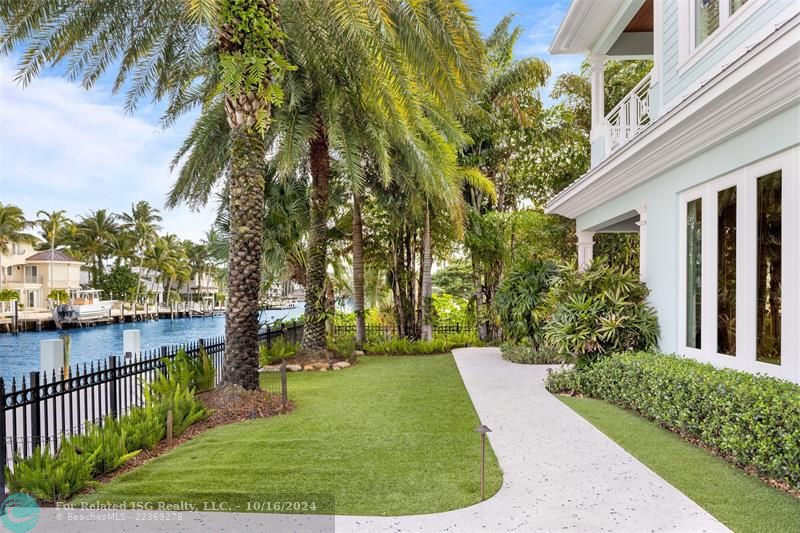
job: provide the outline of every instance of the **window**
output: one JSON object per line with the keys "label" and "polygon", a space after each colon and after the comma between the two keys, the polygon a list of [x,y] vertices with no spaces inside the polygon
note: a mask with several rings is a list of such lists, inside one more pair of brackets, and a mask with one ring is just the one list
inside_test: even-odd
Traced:
{"label": "window", "polygon": [[717,192],[717,353],[735,356],[736,352],[736,257],[737,253],[736,234],[737,203],[736,202],[737,189],[735,186]]}
{"label": "window", "polygon": [[701,349],[701,323],[702,251],[702,199],[697,199],[687,203],[687,224],[686,283],[686,346]]}
{"label": "window", "polygon": [[730,12],[729,10],[730,15],[734,14],[737,10],[745,4],[748,0],[730,0]]}
{"label": "window", "polygon": [[757,361],[775,364],[781,364],[781,296],[782,274],[781,256],[782,212],[782,173],[777,171],[757,179],[757,308],[756,312],[757,326]]}
{"label": "window", "polygon": [[720,22],[719,7],[720,0],[695,0],[695,46],[700,44],[715,31],[719,28]]}

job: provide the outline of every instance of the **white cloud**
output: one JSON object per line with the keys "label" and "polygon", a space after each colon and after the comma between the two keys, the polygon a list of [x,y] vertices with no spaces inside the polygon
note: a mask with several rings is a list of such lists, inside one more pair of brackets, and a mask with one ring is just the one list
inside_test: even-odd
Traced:
{"label": "white cloud", "polygon": [[[30,218],[40,209],[66,209],[72,217],[105,207],[115,211],[127,210],[134,201],[145,200],[160,208],[174,179],[169,170],[169,161],[189,127],[190,119],[186,119],[172,129],[163,132],[155,121],[148,121],[138,115],[125,115],[117,98],[112,98],[102,89],[87,91],[60,77],[40,77],[24,89],[14,82],[14,66],[8,59],[0,62],[0,202],[19,204]],[[213,206],[196,214],[182,207],[164,213],[165,229],[185,238],[199,239],[213,220]]]}

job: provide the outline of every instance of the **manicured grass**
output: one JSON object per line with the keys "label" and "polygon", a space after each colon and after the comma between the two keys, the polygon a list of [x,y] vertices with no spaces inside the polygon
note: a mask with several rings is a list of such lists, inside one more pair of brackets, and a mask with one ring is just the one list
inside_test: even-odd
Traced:
{"label": "manicured grass", "polygon": [[633,413],[599,400],[559,396],[560,399],[648,467],[689,497],[735,532],[781,533],[800,530],[800,500],[771,487],[755,477],[748,475],[736,467],[647,420]]}
{"label": "manicured grass", "polygon": [[[254,420],[215,429],[114,480],[78,501],[109,502],[190,502],[202,507],[203,502],[222,502],[246,512],[248,501],[298,500],[305,494],[333,495],[337,514],[394,515],[440,512],[479,502],[480,439],[474,431],[479,422],[451,354],[421,357],[363,357],[355,367],[336,372],[289,373],[290,398],[297,402],[294,413],[264,420]],[[502,476],[490,446],[487,455],[487,497],[500,488]],[[323,505],[317,512],[333,512]]]}

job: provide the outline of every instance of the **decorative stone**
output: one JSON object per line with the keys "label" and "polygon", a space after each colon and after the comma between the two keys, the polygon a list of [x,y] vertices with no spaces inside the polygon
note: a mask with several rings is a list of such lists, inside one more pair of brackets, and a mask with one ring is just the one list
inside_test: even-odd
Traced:
{"label": "decorative stone", "polygon": [[316,370],[320,370],[326,367],[327,366],[326,364],[321,362],[316,362],[318,363],[314,363],[313,365]]}
{"label": "decorative stone", "polygon": [[359,350],[355,350],[352,355],[357,358],[358,357],[364,356],[365,354],[363,351]]}
{"label": "decorative stone", "polygon": [[304,368],[300,365],[294,364],[288,364],[286,367],[287,371],[294,372],[302,371],[303,369]]}
{"label": "decorative stone", "polygon": [[313,365],[307,365],[303,366],[303,371],[314,371],[315,369]]}
{"label": "decorative stone", "polygon": [[259,372],[280,372],[280,367],[281,365],[277,364],[279,365],[270,365],[259,368]]}
{"label": "decorative stone", "polygon": [[341,361],[333,364],[334,369],[341,369],[350,367],[351,365],[350,363],[345,361]]}
{"label": "decorative stone", "polygon": [[333,366],[332,369],[333,371],[337,371],[341,369],[340,368],[335,366]]}
{"label": "decorative stone", "polygon": [[328,369],[324,366],[318,369],[319,372],[326,372]]}

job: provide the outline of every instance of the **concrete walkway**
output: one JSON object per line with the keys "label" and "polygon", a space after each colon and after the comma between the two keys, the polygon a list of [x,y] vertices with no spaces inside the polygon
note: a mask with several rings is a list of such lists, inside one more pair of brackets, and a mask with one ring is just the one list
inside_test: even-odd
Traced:
{"label": "concrete walkway", "polygon": [[[546,367],[513,364],[503,360],[495,348],[471,348],[453,351],[457,365],[482,422],[491,428],[490,440],[504,474],[503,486],[495,496],[484,502],[467,508],[438,514],[395,517],[335,516],[336,532],[534,532],[557,531],[595,532],[634,532],[667,531],[680,532],[729,531],[723,525],[685,496],[635,459],[543,388]],[[306,516],[224,513],[183,513],[180,522],[136,521],[133,511],[116,512],[116,523],[67,521],[57,519],[57,510],[45,510],[35,531],[83,532],[98,531],[333,531],[332,519]]]}

